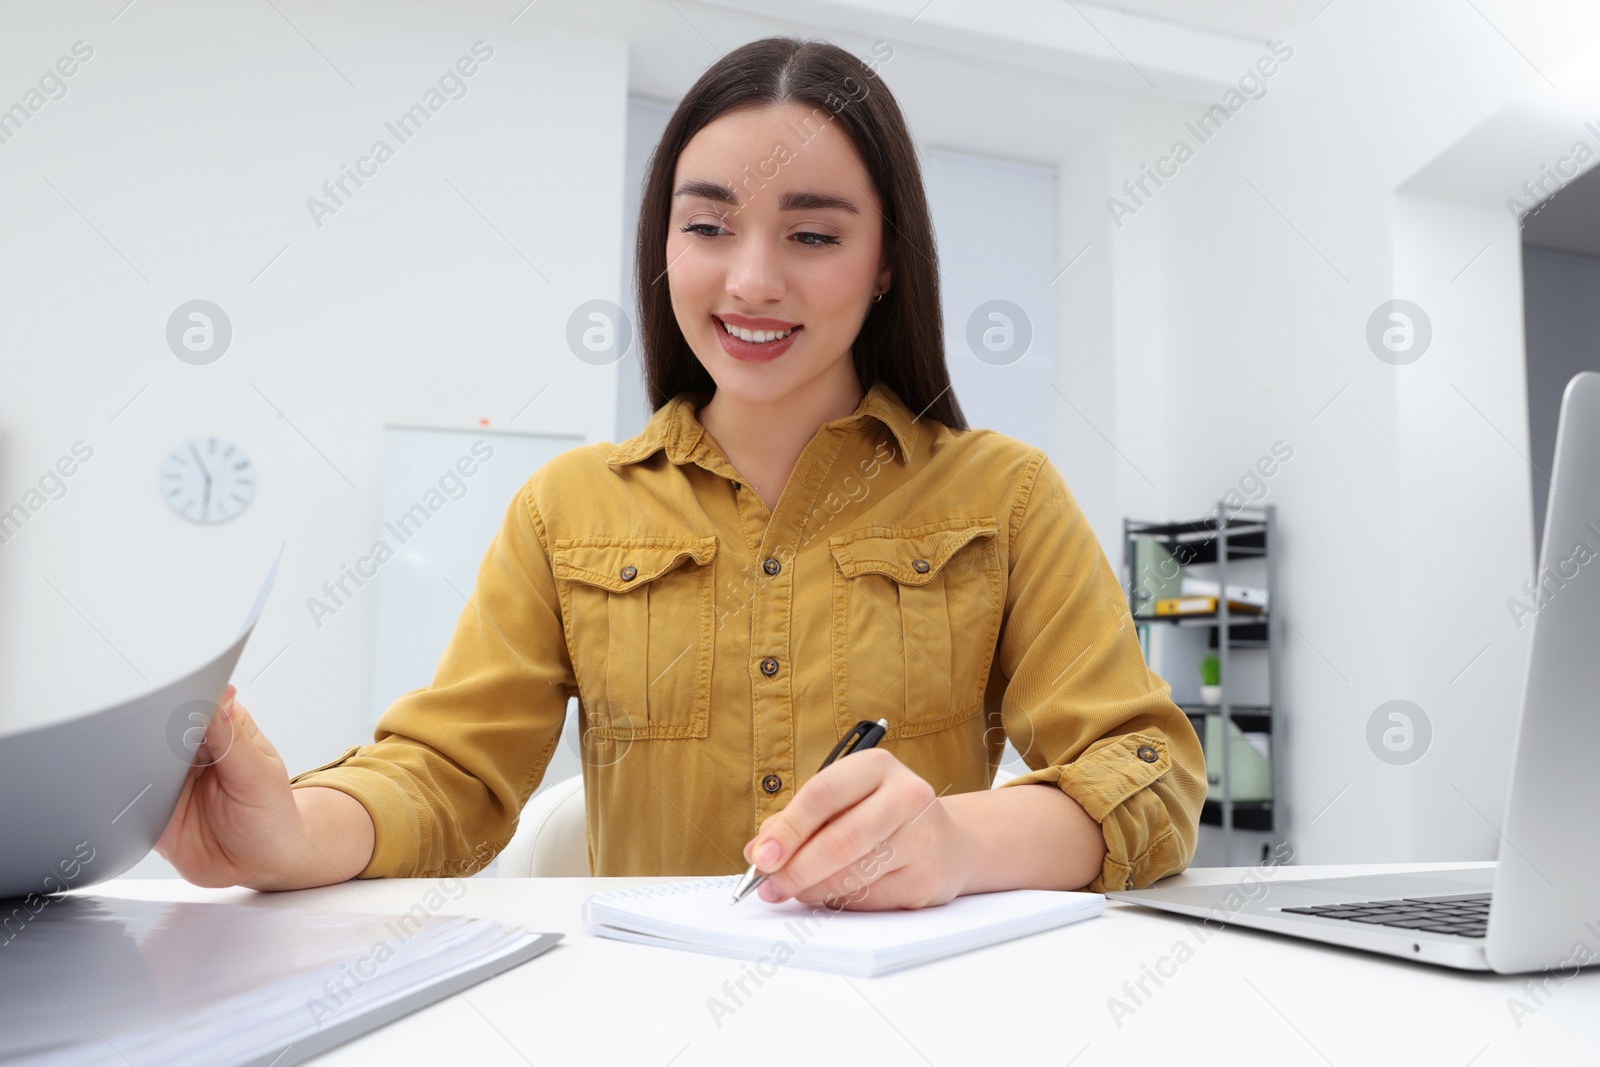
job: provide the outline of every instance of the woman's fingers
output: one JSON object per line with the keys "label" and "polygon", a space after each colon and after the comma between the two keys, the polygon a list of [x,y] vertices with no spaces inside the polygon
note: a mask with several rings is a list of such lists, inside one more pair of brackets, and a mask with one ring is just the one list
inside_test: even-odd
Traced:
{"label": "woman's fingers", "polygon": [[231,713],[235,705],[234,690],[230,684],[207,724],[201,743],[195,755],[195,764],[202,768],[213,766],[222,761],[231,750],[235,740],[237,729]]}
{"label": "woman's fingers", "polygon": [[287,773],[279,755],[246,708],[236,698],[222,703],[207,729],[205,745],[208,755],[210,772],[217,776],[225,794],[248,807],[270,802],[269,798],[287,789]]}
{"label": "woman's fingers", "polygon": [[[886,750],[871,749],[835,763],[805,784],[786,808],[769,819],[744,852],[767,874],[759,891],[761,898],[773,903],[788,898],[807,905],[825,904],[832,909],[872,910],[927,907],[949,902],[965,885],[969,854],[961,831],[931,785]],[[768,844],[778,847],[776,857],[762,851]]]}
{"label": "woman's fingers", "polygon": [[900,829],[934,795],[931,785],[907,770],[885,778],[872,793],[825,824],[798,848],[791,859],[766,880],[784,893],[806,902],[821,900],[825,892],[833,888],[841,874]]}
{"label": "woman's fingers", "polygon": [[834,910],[867,910],[916,909],[946,903],[959,893],[958,884],[952,877],[951,858],[940,842],[948,827],[940,827],[950,819],[947,810],[930,805],[926,821],[914,816],[872,851],[826,879],[795,894],[796,901],[808,904],[823,904]]}
{"label": "woman's fingers", "polygon": [[154,847],[154,852],[171,862],[182,846],[182,834],[189,823],[192,810],[194,788],[203,770],[199,765],[191,763],[188,770],[172,815]]}
{"label": "woman's fingers", "polygon": [[909,862],[909,858],[897,852],[892,843],[893,835],[889,839],[881,841],[827,876],[790,894],[797,901],[804,904],[825,904],[836,910],[851,906],[858,906],[869,894],[877,896],[880,880]]}
{"label": "woman's fingers", "polygon": [[899,762],[893,755],[882,749],[874,748],[850,755],[831,764],[805,783],[784,809],[765,820],[758,835],[745,848],[745,858],[769,874],[786,865],[806,841],[832,818],[855,805],[872,793]]}
{"label": "woman's fingers", "polygon": [[931,786],[888,752],[873,748],[827,768],[843,772],[825,781],[822,773],[802,787],[790,805],[773,818],[770,830],[765,826],[750,852],[760,861],[765,840],[778,841],[783,852],[775,864],[757,864],[768,872],[761,898],[772,901],[789,895],[808,903],[822,899],[828,892],[838,890],[844,872],[925,810],[936,797]]}
{"label": "woman's fingers", "polygon": [[263,864],[270,866],[284,850],[284,841],[296,833],[292,820],[294,807],[283,762],[229,685],[208,723],[173,815],[156,848],[186,878],[201,885],[231,885],[254,875]]}
{"label": "woman's fingers", "polygon": [[278,763],[282,763],[280,755],[265,733],[261,731],[253,716],[236,702],[234,706],[235,713],[241,717],[240,729],[243,736],[247,736],[256,750]]}
{"label": "woman's fingers", "polygon": [[[835,910],[876,911],[903,909],[916,909],[948,901],[938,894],[938,880],[925,869],[903,862],[891,867],[870,883],[850,891],[848,884],[835,891],[833,899],[823,898],[826,905]],[[889,856],[886,864],[895,864],[897,856],[891,842],[886,842],[882,850]]]}
{"label": "woman's fingers", "polygon": [[197,837],[204,824],[200,821],[201,813],[197,807],[196,788],[201,778],[215,761],[212,756],[213,746],[225,751],[223,728],[217,724],[225,717],[237,690],[231,684],[225,688],[193,754],[174,811],[154,848],[157,853],[179,867],[181,874],[185,865],[192,862],[198,850]]}

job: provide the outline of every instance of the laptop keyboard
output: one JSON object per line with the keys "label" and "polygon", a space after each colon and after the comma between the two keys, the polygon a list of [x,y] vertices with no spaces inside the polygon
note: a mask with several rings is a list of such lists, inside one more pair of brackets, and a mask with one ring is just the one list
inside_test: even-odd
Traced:
{"label": "laptop keyboard", "polygon": [[1362,923],[1450,934],[1471,938],[1485,938],[1491,893],[1485,892],[1447,896],[1432,896],[1301,907],[1282,908],[1282,912],[1317,916]]}

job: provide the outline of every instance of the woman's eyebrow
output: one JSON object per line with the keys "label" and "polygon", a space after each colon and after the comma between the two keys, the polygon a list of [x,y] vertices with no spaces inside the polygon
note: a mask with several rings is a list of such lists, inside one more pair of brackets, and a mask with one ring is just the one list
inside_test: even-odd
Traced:
{"label": "woman's eyebrow", "polygon": [[[859,215],[860,211],[851,200],[835,194],[807,191],[788,191],[779,196],[779,211],[812,210],[840,210]],[[673,193],[674,199],[685,197],[700,198],[735,206],[740,206],[732,188],[726,184],[707,180],[687,180]]]}

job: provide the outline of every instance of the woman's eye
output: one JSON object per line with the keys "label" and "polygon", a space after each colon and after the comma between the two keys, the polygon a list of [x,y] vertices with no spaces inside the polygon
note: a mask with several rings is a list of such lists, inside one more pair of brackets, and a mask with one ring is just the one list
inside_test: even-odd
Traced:
{"label": "woman's eye", "polygon": [[[808,231],[803,231],[794,235],[799,243],[808,247],[817,247],[840,244],[840,239],[834,236]],[[720,235],[709,231],[720,231],[722,227],[706,223],[691,223],[680,228],[680,232],[693,233],[705,239],[710,239]],[[812,237],[816,240],[806,240]]]}

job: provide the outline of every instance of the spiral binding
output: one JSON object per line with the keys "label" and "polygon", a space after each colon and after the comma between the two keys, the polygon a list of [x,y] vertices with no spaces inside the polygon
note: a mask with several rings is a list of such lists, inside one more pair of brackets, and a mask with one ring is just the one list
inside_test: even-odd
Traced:
{"label": "spiral binding", "polygon": [[652,884],[632,887],[611,891],[597,896],[598,900],[622,900],[683,894],[689,892],[697,892],[720,888],[731,888],[736,885],[740,875],[726,875],[709,877],[685,882]]}

